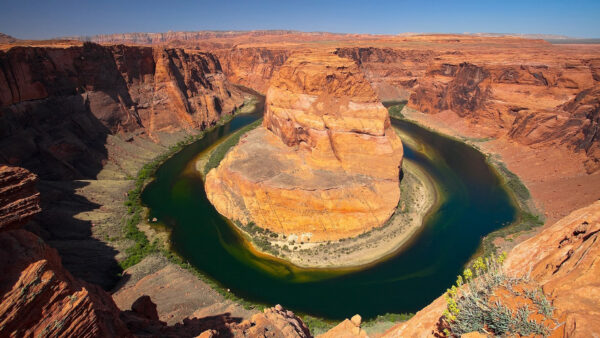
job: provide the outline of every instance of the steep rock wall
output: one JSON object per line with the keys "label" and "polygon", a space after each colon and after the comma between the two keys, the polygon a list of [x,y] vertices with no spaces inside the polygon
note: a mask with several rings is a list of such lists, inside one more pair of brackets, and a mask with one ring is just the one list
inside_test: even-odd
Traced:
{"label": "steep rock wall", "polygon": [[224,73],[230,82],[242,85],[265,94],[269,86],[269,82],[274,73],[282,66],[291,53],[290,50],[282,48],[264,48],[256,47],[254,48],[236,48],[216,50],[214,52],[218,57],[221,63]]}
{"label": "steep rock wall", "polygon": [[75,279],[63,268],[57,251],[49,247],[42,239],[27,231],[20,229],[33,215],[39,212],[39,193],[35,190],[36,176],[22,168],[0,165],[0,336],[58,336],[62,337],[71,336],[85,337],[106,336],[121,336],[126,337],[131,335],[119,317],[120,312],[108,294],[98,287]]}
{"label": "steep rock wall", "polygon": [[158,143],[158,133],[187,129],[200,129],[213,124],[224,114],[232,112],[243,100],[243,94],[226,80],[216,57],[212,54],[173,49],[121,46],[103,46],[87,43],[81,47],[47,48],[15,47],[5,52],[0,52],[0,162],[22,165],[32,170],[43,178],[59,179],[70,178],[93,178],[107,158],[105,143],[107,134],[124,133],[145,134]]}
{"label": "steep rock wall", "polygon": [[494,45],[491,40],[488,49],[475,49],[467,43],[454,47],[434,45],[411,48],[339,48],[336,53],[356,60],[371,82],[382,100],[408,100],[408,106],[424,113],[434,114],[450,110],[470,124],[484,126],[489,136],[498,137],[506,136],[519,143],[535,147],[564,146],[575,152],[584,152],[588,158],[585,164],[589,174],[600,169],[598,150],[597,124],[598,118],[598,72],[600,60],[585,51],[578,53],[553,48],[543,44],[523,45]]}

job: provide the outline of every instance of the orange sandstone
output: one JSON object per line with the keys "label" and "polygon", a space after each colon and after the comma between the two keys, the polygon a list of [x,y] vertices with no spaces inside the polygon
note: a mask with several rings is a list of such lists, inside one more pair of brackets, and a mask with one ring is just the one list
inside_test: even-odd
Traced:
{"label": "orange sandstone", "polygon": [[218,168],[211,170],[206,179],[207,196],[221,214],[244,223],[254,222],[259,226],[278,233],[299,236],[300,240],[322,241],[355,236],[382,225],[392,215],[399,200],[399,174],[403,153],[402,143],[391,127],[388,115],[369,83],[353,61],[329,53],[298,53],[290,57],[273,78],[267,94],[266,110],[263,125],[244,136],[236,147],[229,152]]}

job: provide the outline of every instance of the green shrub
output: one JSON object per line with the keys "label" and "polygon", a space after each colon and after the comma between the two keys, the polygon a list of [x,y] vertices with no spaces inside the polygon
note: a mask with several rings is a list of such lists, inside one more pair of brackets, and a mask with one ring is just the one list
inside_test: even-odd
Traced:
{"label": "green shrub", "polygon": [[[491,256],[487,258],[478,257],[470,267],[465,269],[462,276],[458,276],[456,284],[446,291],[447,307],[443,314],[444,332],[447,336],[458,336],[475,331],[502,336],[507,335],[529,335],[533,334],[545,336],[549,335],[549,329],[541,323],[529,319],[530,311],[527,306],[522,306],[513,311],[507,306],[497,300],[492,303],[490,299],[497,287],[501,286],[512,291],[515,284],[528,281],[524,278],[513,278],[505,275],[502,268],[502,264],[506,253],[502,253],[499,257]],[[526,296],[538,307],[538,311],[547,319],[551,318],[553,310],[545,295],[540,291],[525,290]],[[511,291],[515,296],[521,294]]]}

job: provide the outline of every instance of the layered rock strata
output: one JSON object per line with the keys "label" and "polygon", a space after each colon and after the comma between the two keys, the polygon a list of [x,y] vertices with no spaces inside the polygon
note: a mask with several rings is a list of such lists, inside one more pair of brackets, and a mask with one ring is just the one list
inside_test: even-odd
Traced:
{"label": "layered rock strata", "polygon": [[[488,136],[497,138],[505,136],[520,144],[538,148],[566,147],[570,151],[584,153],[587,157],[585,164],[588,174],[597,171],[600,167],[598,151],[598,93],[600,61],[597,56],[597,46],[583,47],[572,49],[551,45],[542,41],[497,39],[491,38],[486,41],[462,36],[456,45],[432,44],[429,49],[417,46],[403,46],[399,48],[339,48],[336,53],[356,60],[383,100],[408,100],[408,106],[424,113],[433,114],[450,111]],[[487,48],[476,48],[485,44]]]}
{"label": "layered rock strata", "polygon": [[203,128],[214,124],[225,114],[230,113],[243,102],[243,94],[226,80],[218,60],[213,54],[175,49],[122,46],[103,46],[87,43],[68,48],[14,47],[0,53],[0,162],[15,164],[28,168],[44,179],[94,178],[107,159],[106,140],[108,135],[130,133],[148,135],[154,142],[160,142],[160,133]]}
{"label": "layered rock strata", "polygon": [[267,96],[266,110],[263,125],[244,136],[236,147],[230,151],[219,166],[208,173],[206,181],[207,195],[218,211],[229,218],[246,224],[251,222],[277,233],[298,236],[299,240],[323,241],[355,236],[385,223],[394,211],[399,201],[399,174],[403,153],[402,143],[391,127],[387,111],[381,104],[372,88],[354,62],[328,53],[302,53],[290,57],[271,81]]}
{"label": "layered rock strata", "polygon": [[120,311],[109,294],[96,285],[74,278],[63,266],[57,252],[36,235],[20,228],[32,216],[39,211],[39,195],[35,189],[36,177],[26,170],[18,167],[0,166],[0,215],[2,222],[0,228],[0,337],[193,337],[201,334],[206,337],[219,336],[251,337],[262,336],[310,337],[310,333],[304,324],[293,312],[285,310],[279,305],[254,315],[250,320],[243,321],[225,314],[218,316],[195,318],[185,318],[183,322],[170,326],[159,319],[156,306],[148,296],[141,295],[131,306],[131,310]]}
{"label": "layered rock strata", "polygon": [[23,168],[0,165],[0,230],[4,230],[14,228],[19,228],[30,218],[41,211],[39,204],[40,197],[35,188],[36,176]]}
{"label": "layered rock strata", "polygon": [[64,269],[57,251],[47,245],[42,239],[31,233],[20,228],[30,217],[39,212],[39,195],[35,189],[36,176],[19,167],[0,166],[0,196],[2,223],[0,230],[0,337],[53,336],[60,337],[73,336],[84,337],[107,336],[131,336],[125,325],[119,318],[120,312],[108,294],[98,287],[73,278],[69,272]]}
{"label": "layered rock strata", "polygon": [[[540,285],[554,307],[554,314],[560,323],[551,334],[552,337],[592,337],[600,331],[597,319],[600,306],[600,265],[597,260],[600,255],[600,200],[588,206],[575,211],[533,237],[517,245],[508,254],[504,267],[508,275],[519,277],[530,276],[531,280]],[[384,337],[427,337],[440,333],[437,325],[447,305],[445,298],[441,296],[406,322],[398,325],[387,332]]]}

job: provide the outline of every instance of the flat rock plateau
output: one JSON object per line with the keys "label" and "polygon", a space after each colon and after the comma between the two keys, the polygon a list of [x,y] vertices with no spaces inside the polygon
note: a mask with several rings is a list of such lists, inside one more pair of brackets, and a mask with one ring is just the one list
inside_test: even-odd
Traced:
{"label": "flat rock plateau", "polygon": [[[189,271],[176,266],[157,252],[123,272],[119,266],[134,243],[124,235],[127,192],[134,188],[136,172],[169,147],[217,123],[241,106],[251,89],[268,95],[264,126],[250,133],[211,175],[216,189],[223,189],[220,211],[286,233],[306,232],[320,240],[332,235],[326,227],[342,227],[337,236],[352,236],[379,225],[398,203],[397,167],[402,155],[400,144],[389,131],[387,113],[379,101],[408,101],[403,116],[437,131],[464,139],[503,163],[525,183],[546,225],[498,244],[509,253],[504,267],[510,275],[527,275],[547,293],[561,326],[551,333],[558,337],[589,337],[600,332],[596,319],[600,310],[598,259],[598,229],[600,209],[600,45],[562,45],[510,36],[440,35],[382,36],[281,31],[246,32],[183,32],[100,35],[85,43],[74,38],[41,41],[19,40],[0,34],[0,316],[0,336],[268,336],[306,337],[311,334],[300,318],[279,306],[260,312],[247,310],[223,297]],[[295,196],[285,196],[285,190],[302,182],[304,197],[310,197],[310,188],[321,189],[332,181],[353,192],[346,205],[362,222],[348,222],[347,228],[323,221],[326,226],[291,218],[284,208]],[[440,333],[437,325],[446,306],[443,295],[409,320],[377,335],[395,337],[425,337]],[[247,193],[252,188],[277,195],[279,211],[270,214],[241,201],[260,201]],[[366,336],[359,317],[334,327],[328,336]],[[285,175],[262,177],[251,158],[258,154],[269,161],[270,171]],[[323,199],[305,198],[316,207],[301,207],[325,221]],[[151,241],[162,236],[144,222],[137,225]],[[364,195],[380,209],[371,214],[356,200]],[[290,223],[259,220],[277,214],[290,218]],[[362,184],[375,186],[381,194],[358,193]],[[234,187],[226,181],[235,173],[243,184]],[[230,163],[247,163],[243,176]],[[343,199],[330,193],[326,200]],[[181,281],[175,288],[167,281]]]}

